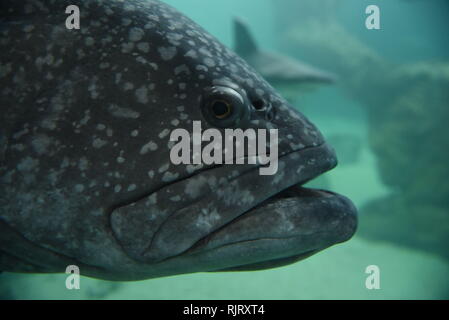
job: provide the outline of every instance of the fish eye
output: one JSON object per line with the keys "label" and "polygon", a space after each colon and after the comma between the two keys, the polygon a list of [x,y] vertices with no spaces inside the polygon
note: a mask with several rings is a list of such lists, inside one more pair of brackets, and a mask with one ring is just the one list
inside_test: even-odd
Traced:
{"label": "fish eye", "polygon": [[229,102],[222,100],[214,100],[211,105],[214,116],[218,119],[224,119],[231,115],[232,111],[232,106]]}
{"label": "fish eye", "polygon": [[202,98],[201,107],[204,118],[211,124],[214,126],[223,128],[228,127],[234,127],[240,125],[245,121],[249,119],[250,105],[244,91],[223,85],[217,85],[206,88]]}

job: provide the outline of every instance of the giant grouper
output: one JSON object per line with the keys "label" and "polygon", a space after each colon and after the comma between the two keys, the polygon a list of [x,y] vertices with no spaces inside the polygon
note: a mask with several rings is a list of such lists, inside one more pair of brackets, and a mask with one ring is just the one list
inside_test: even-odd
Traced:
{"label": "giant grouper", "polygon": [[[1,0],[0,5],[0,228],[0,270],[12,272],[50,273],[65,272],[67,265],[78,265],[82,275],[111,280],[134,280],[197,272],[265,269],[293,263],[335,244],[348,240],[357,229],[356,209],[346,197],[327,191],[304,188],[300,186],[337,165],[336,155],[316,127],[284,99],[242,59],[181,13],[160,1],[41,0]],[[176,127],[191,131],[193,121],[201,121],[203,129],[278,129],[278,171],[272,175],[260,175],[261,164],[174,164],[170,161],[171,133]],[[66,28],[68,5],[77,5],[80,13],[80,28]]]}

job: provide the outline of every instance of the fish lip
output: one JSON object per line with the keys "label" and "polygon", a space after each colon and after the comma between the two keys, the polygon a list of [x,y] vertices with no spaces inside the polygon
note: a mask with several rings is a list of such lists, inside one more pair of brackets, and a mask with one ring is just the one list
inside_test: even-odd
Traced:
{"label": "fish lip", "polygon": [[[302,187],[308,181],[322,174],[323,172],[317,174],[311,178],[302,180],[295,184],[282,190],[270,197],[258,203],[254,206],[226,224],[199,240],[181,255],[188,255],[195,256],[199,254],[208,254],[214,251],[222,251],[229,247],[240,245],[252,245],[252,243],[266,241],[276,241],[280,242],[292,239],[301,239],[301,236],[290,236],[268,237],[264,236],[252,238],[250,237],[217,245],[212,244],[217,234],[222,233],[230,226],[237,224],[242,220],[246,219],[250,215],[257,215],[259,210],[269,209],[270,205],[275,205],[285,199],[314,199],[313,201],[318,202],[327,199],[334,204],[322,208],[335,210],[342,226],[339,231],[335,233],[335,237],[326,237],[329,238],[317,245],[307,248],[303,251],[283,256],[277,256],[272,259],[262,260],[246,264],[238,265],[222,268],[218,268],[214,271],[224,271],[253,270],[251,269],[245,269],[248,264],[250,266],[262,264],[267,264],[272,260],[276,263],[277,260],[288,259],[293,263],[306,258],[335,244],[347,241],[355,234],[358,225],[357,210],[353,203],[346,197],[335,192],[327,190]],[[321,231],[324,237],[329,236],[332,232]],[[319,235],[320,231],[314,234]]]}
{"label": "fish lip", "polygon": [[[334,153],[330,153],[331,157],[324,161],[325,165],[317,163],[317,165],[313,167],[319,169],[312,175],[306,176],[299,179],[294,183],[269,197],[256,203],[250,208],[242,213],[234,219],[230,221],[216,230],[199,240],[188,249],[180,254],[187,254],[195,252],[198,249],[202,242],[206,242],[212,235],[221,230],[234,223],[238,220],[243,218],[248,214],[255,210],[262,207],[267,204],[274,202],[279,198],[283,198],[285,192],[287,192],[293,188],[299,188],[304,191],[313,192],[317,194],[328,195],[334,195],[339,197],[343,197],[331,191],[325,190],[306,188],[302,187],[302,185],[328,171],[334,168],[337,164],[337,160]],[[320,144],[308,146],[298,150],[294,150],[284,153],[278,158],[281,159],[294,153],[300,153],[310,149],[316,149],[318,150],[326,148],[332,152],[334,152],[332,148],[325,142]],[[257,165],[252,169],[255,170],[261,166]],[[249,239],[245,241],[253,241]]]}
{"label": "fish lip", "polygon": [[[351,208],[350,213],[355,218],[357,218],[357,211],[355,207],[347,197],[332,191],[315,188],[309,188],[303,187],[301,183],[300,185],[294,185],[282,190],[274,195],[259,203],[253,207],[247,210],[230,222],[199,241],[192,248],[198,245],[200,242],[205,240],[205,238],[209,238],[218,232],[230,225],[237,222],[257,210],[263,209],[276,204],[286,199],[297,199],[314,198],[321,201],[324,198],[337,198],[342,201],[348,203],[348,207]],[[295,196],[284,196],[286,191],[288,192],[294,188],[300,189],[303,194]],[[342,238],[340,242],[348,241],[355,233],[357,224],[357,220],[355,220],[354,228],[352,232],[347,233],[347,237]],[[241,241],[233,242],[235,243],[258,240],[263,238],[255,238],[253,239],[246,239]]]}
{"label": "fish lip", "polygon": [[[307,194],[302,198],[316,198],[318,201],[325,197],[331,198],[341,205],[333,207],[337,212],[336,216],[342,216],[342,223],[343,227],[334,237],[330,231],[317,231],[312,236],[322,236],[324,240],[317,244],[315,243],[309,244],[301,251],[292,252],[292,251],[279,255],[275,252],[267,250],[267,258],[235,265],[231,265],[225,268],[221,267],[211,271],[247,271],[257,269],[262,269],[281,266],[282,265],[269,266],[260,268],[253,265],[267,265],[273,262],[284,259],[290,259],[291,261],[285,264],[295,263],[306,258],[331,246],[349,240],[355,233],[358,225],[357,210],[350,200],[346,197],[331,191],[319,189],[305,188],[301,186],[293,186],[293,188],[298,188]],[[210,255],[223,256],[223,252],[232,251],[232,247],[239,246],[254,248],[258,242],[277,242],[281,245],[274,246],[279,249],[285,246],[281,244],[285,242],[299,243],[305,238],[300,235],[271,237],[265,236],[244,238],[239,240],[222,243],[215,243],[215,237],[231,226],[236,224],[252,215],[257,216],[257,211],[277,203],[269,198],[258,205],[242,214],[234,220],[212,233],[208,235],[196,243],[183,254],[193,256],[206,254]],[[291,186],[278,193],[292,188]]]}

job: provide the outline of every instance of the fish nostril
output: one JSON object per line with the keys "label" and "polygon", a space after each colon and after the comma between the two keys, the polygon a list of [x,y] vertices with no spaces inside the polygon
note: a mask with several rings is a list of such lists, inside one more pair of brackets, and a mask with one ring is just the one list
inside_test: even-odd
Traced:
{"label": "fish nostril", "polygon": [[266,106],[265,101],[261,99],[255,99],[257,100],[253,100],[252,103],[253,106],[256,110],[261,111],[259,110],[264,110]]}
{"label": "fish nostril", "polygon": [[273,120],[275,115],[273,106],[269,103],[267,103],[264,99],[258,98],[251,100],[252,105],[256,112],[266,120],[269,121]]}

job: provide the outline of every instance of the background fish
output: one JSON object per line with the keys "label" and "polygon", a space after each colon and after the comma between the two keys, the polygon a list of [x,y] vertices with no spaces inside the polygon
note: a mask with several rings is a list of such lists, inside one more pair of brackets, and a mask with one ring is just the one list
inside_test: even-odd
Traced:
{"label": "background fish", "polygon": [[338,80],[335,74],[322,70],[293,58],[279,53],[263,51],[259,48],[246,23],[241,18],[234,18],[234,27],[235,49],[237,53],[262,75],[265,79],[285,96],[292,100],[312,85],[323,84],[331,84]]}

